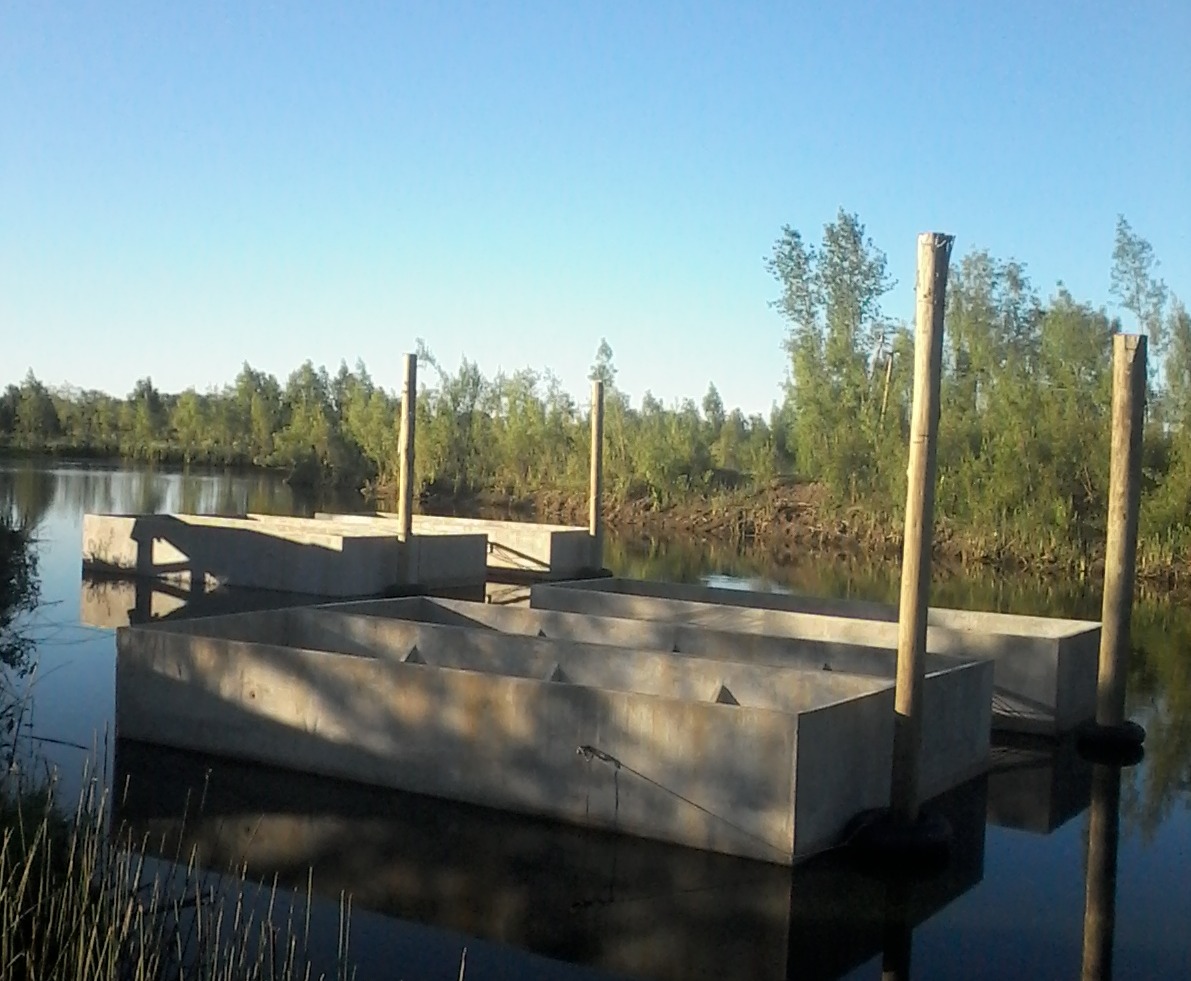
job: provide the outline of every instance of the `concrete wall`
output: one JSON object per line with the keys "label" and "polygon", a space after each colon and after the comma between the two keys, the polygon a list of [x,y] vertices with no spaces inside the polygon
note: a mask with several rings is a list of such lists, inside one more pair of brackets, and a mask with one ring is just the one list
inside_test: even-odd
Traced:
{"label": "concrete wall", "polygon": [[[990,659],[994,665],[993,725],[997,729],[1048,734],[1069,730],[1094,715],[1100,625],[1094,622],[933,608],[929,611],[927,644],[928,652]],[[531,593],[531,605],[536,608],[684,623],[739,632],[864,646],[895,652],[897,637],[896,610],[875,603],[856,603],[853,616],[851,602],[762,592],[620,579],[600,579],[535,585]]]}
{"label": "concrete wall", "polygon": [[[374,596],[400,588],[482,584],[486,575],[484,536],[438,537],[410,543],[416,554],[408,566],[403,557],[404,546],[391,536],[363,527],[349,529],[310,519],[184,515],[88,515],[84,517],[82,549],[83,569],[153,578],[208,587],[226,585],[332,597]],[[422,580],[407,578],[406,568]]]}
{"label": "concrete wall", "polygon": [[[320,608],[326,610],[474,628],[506,634],[632,649],[670,651],[713,661],[812,671],[824,675],[859,675],[893,681],[895,664],[886,652],[865,646],[730,632],[677,623],[592,616],[549,610],[512,608],[432,598],[413,600],[376,600]],[[993,664],[983,660],[928,654],[924,699],[920,777],[924,794],[930,796],[955,786],[985,769],[989,755],[993,677]]]}
{"label": "concrete wall", "polygon": [[[590,537],[587,529],[570,526],[446,516],[413,515],[413,534],[420,536],[482,534],[488,536],[488,568],[558,578],[565,578],[581,574],[592,567]],[[343,515],[321,512],[315,514],[316,519],[362,525],[378,529],[392,529],[397,515],[386,512],[376,512],[370,515]]]}
{"label": "concrete wall", "polygon": [[879,680],[714,662],[661,652],[627,651],[610,660],[608,648],[306,609],[295,609],[120,629],[118,633],[117,735],[569,821],[786,865],[832,843],[855,812],[888,802],[892,730],[892,686]]}

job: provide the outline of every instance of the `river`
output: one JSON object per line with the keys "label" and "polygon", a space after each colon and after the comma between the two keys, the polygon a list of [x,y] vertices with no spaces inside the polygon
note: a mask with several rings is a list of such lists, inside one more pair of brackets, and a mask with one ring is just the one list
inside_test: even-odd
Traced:
{"label": "river", "polygon": [[[942,878],[897,888],[835,857],[790,871],[470,808],[118,741],[114,737],[115,623],[147,605],[145,596],[83,581],[80,565],[81,524],[84,513],[157,511],[311,513],[318,506],[363,510],[366,502],[355,496],[331,502],[300,499],[274,474],[168,473],[142,468],[0,461],[0,502],[36,528],[42,600],[28,627],[38,651],[24,724],[29,751],[58,778],[61,794],[78,793],[87,759],[98,758],[124,818],[180,848],[300,891],[312,882],[318,925],[337,909],[340,894],[353,896],[351,948],[362,978],[456,978],[462,949],[467,948],[466,978],[549,977],[1072,978],[1161,978],[1191,978],[1191,612],[1158,596],[1141,596],[1135,612],[1127,707],[1148,730],[1146,759],[1135,768],[1095,773],[1067,743],[997,745],[991,771],[943,801],[957,827],[957,857]],[[635,577],[721,583],[895,601],[898,570],[816,558],[778,567],[761,557],[715,546],[618,538],[612,534],[604,557],[614,572]],[[1098,619],[1098,596],[1082,585],[976,576],[935,581],[933,604]],[[1115,882],[1098,863],[1106,848],[1118,850]],[[1084,928],[1087,903],[1102,913],[1099,930]]]}

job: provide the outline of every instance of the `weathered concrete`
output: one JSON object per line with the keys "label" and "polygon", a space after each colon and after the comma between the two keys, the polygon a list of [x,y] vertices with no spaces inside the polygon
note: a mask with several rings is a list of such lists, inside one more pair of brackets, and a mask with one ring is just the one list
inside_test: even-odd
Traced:
{"label": "weathered concrete", "polygon": [[[1069,731],[1094,716],[1100,624],[1096,622],[933,608],[928,613],[927,652],[990,659],[994,664],[993,727],[1001,730],[1047,734]],[[860,645],[890,652],[891,664],[897,641],[897,611],[894,607],[860,601],[823,599],[788,594],[611,578],[534,585],[531,595],[532,607],[631,618],[680,622],[740,632]]]}
{"label": "weathered concrete", "polygon": [[533,814],[786,865],[832,844],[855,813],[888,804],[892,723],[892,687],[883,679],[734,663],[645,650],[609,651],[609,647],[318,609],[299,608],[125,628],[118,632],[117,735]]}
{"label": "weathered concrete", "polygon": [[[116,819],[162,856],[192,855],[198,868],[246,870],[247,878],[305,891],[311,878],[316,895],[351,894],[354,910],[370,910],[642,979],[831,981],[882,953],[886,883],[831,854],[790,869],[451,802],[122,740],[115,744]],[[981,879],[985,828],[983,782],[976,781],[936,803],[953,825],[956,848],[945,872],[914,882],[905,900],[911,924],[923,922]]]}
{"label": "weathered concrete", "polygon": [[89,515],[84,516],[82,554],[84,570],[126,574],[206,587],[226,585],[332,597],[376,596],[400,589],[447,587],[484,583],[487,542],[483,535],[430,536],[402,544],[394,537],[363,525],[348,527],[338,523],[269,516],[145,515]]}
{"label": "weathered concrete", "polygon": [[[571,526],[444,516],[413,515],[413,533],[418,536],[481,534],[488,536],[488,569],[546,578],[570,578],[593,570],[592,540],[587,529]],[[379,530],[396,528],[396,514],[378,512],[368,515],[343,515],[320,512],[315,515],[316,519],[364,525]]]}
{"label": "weathered concrete", "polygon": [[[394,618],[586,644],[610,645],[619,648],[670,651],[716,661],[840,674],[854,674],[892,680],[888,655],[866,646],[737,633],[678,623],[592,616],[557,611],[489,605],[436,598],[367,601],[322,607],[339,612]],[[993,666],[986,660],[930,655],[927,659],[920,767],[924,794],[934,796],[985,770],[989,757]],[[607,654],[611,664],[619,654]]]}

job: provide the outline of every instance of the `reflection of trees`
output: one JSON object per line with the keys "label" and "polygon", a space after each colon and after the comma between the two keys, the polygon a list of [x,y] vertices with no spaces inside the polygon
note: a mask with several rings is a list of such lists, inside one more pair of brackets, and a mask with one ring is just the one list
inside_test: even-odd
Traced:
{"label": "reflection of trees", "polygon": [[29,530],[14,519],[12,507],[0,508],[0,676],[4,681],[4,691],[0,691],[0,723],[5,720],[8,707],[7,689],[8,671],[24,671],[29,665],[33,647],[32,639],[20,628],[21,618],[36,606],[38,597],[37,556]]}
{"label": "reflection of trees", "polygon": [[1144,836],[1152,835],[1179,802],[1191,808],[1191,610],[1177,604],[1144,602],[1135,607],[1133,619],[1133,653],[1129,680],[1130,710],[1147,728],[1145,765],[1129,771],[1121,794],[1124,816],[1139,826]]}
{"label": "reflection of trees", "polygon": [[57,480],[54,471],[28,462],[11,469],[0,470],[0,515],[7,515],[17,527],[31,530],[40,524],[53,504],[57,488]]}

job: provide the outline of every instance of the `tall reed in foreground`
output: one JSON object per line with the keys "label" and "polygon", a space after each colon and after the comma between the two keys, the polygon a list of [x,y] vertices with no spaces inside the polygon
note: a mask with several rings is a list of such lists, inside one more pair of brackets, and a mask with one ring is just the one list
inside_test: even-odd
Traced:
{"label": "tall reed in foreground", "polygon": [[[11,773],[0,779],[0,980],[5,981],[283,981],[317,978],[305,946],[310,924],[309,891],[302,906],[273,887],[254,885],[237,876],[215,876],[199,871],[192,860],[168,862],[151,857],[148,840],[133,841],[123,832],[107,833],[104,800],[95,789],[85,791],[73,816],[63,814],[46,791],[21,787]],[[341,981],[352,975],[347,966],[348,904],[341,902],[335,976]]]}

